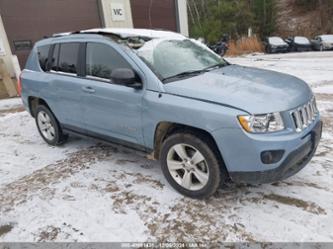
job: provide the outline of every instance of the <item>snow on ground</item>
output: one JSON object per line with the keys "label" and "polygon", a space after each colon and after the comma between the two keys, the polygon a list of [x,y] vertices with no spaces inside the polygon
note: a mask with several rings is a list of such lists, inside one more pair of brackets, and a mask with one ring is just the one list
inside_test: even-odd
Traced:
{"label": "snow on ground", "polygon": [[9,110],[11,110],[15,108],[19,108],[21,107],[22,109],[22,100],[21,102],[20,98],[11,98],[9,99],[4,99],[0,101],[0,111],[1,111],[5,112],[3,111],[11,109]]}
{"label": "snow on ground", "polygon": [[148,160],[144,154],[121,146],[103,144],[95,141],[72,138],[62,147],[51,147],[42,141],[35,126],[34,120],[23,110],[19,99],[0,100],[0,241],[161,241],[203,241],[333,241],[333,143],[333,52],[309,53],[247,56],[229,59],[232,62],[291,73],[307,81],[314,88],[325,125],[322,140],[315,156],[308,166],[291,178],[276,184],[266,184],[257,186],[229,184],[207,201],[191,200],[180,195],[171,188],[163,177],[158,162]]}
{"label": "snow on ground", "polygon": [[315,87],[325,85],[333,82],[333,51],[323,52],[325,53],[317,52],[290,53],[284,54],[260,54],[250,55],[239,57],[228,58],[226,59],[232,63],[240,64],[246,66],[253,66],[271,70],[273,70],[294,75],[306,81],[310,86]]}

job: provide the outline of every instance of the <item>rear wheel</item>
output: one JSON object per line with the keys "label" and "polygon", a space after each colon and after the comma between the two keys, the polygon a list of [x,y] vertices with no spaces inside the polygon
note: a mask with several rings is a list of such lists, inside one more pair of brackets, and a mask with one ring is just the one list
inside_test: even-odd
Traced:
{"label": "rear wheel", "polygon": [[62,144],[66,141],[67,137],[68,136],[64,135],[58,122],[55,117],[49,109],[43,105],[39,105],[36,110],[36,124],[39,132],[45,142],[53,146]]}
{"label": "rear wheel", "polygon": [[209,141],[209,138],[202,136],[197,136],[187,133],[176,133],[167,138],[163,143],[160,156],[162,169],[166,178],[172,187],[182,194],[192,198],[196,198],[200,199],[207,198],[216,192],[219,186],[221,179],[221,173],[220,162],[212,145]]}

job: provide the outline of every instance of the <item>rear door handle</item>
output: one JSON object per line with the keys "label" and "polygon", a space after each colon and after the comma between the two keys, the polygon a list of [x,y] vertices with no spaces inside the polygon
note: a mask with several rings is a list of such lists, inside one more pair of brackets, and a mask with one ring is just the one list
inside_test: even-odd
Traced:
{"label": "rear door handle", "polygon": [[95,93],[95,89],[89,86],[85,86],[87,87],[82,87],[82,89],[84,92],[91,93]]}

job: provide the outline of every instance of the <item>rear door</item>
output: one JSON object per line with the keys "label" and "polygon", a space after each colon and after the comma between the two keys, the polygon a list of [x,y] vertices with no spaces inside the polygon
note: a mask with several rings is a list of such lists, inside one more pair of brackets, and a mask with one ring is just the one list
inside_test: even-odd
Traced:
{"label": "rear door", "polygon": [[78,77],[80,73],[79,64],[80,46],[85,43],[71,42],[67,42],[54,45],[51,52],[49,70],[49,78],[48,82],[50,82],[48,103],[50,102],[52,111],[53,111],[60,122],[70,128],[83,128],[83,109],[81,101],[81,94],[82,80]]}
{"label": "rear door", "polygon": [[110,45],[105,43],[96,43],[92,42],[86,44],[86,70],[85,83],[82,88],[83,94],[84,116],[87,129],[97,135],[102,135],[106,138],[114,138],[137,144],[142,144],[143,139],[142,134],[142,121],[141,119],[143,90],[138,90],[122,85],[114,84],[110,79],[112,70],[119,68],[132,68],[126,59],[114,48]]}

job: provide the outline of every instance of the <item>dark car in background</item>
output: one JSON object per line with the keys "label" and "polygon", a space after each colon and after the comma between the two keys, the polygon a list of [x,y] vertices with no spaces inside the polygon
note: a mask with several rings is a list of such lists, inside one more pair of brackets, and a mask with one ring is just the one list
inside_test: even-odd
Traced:
{"label": "dark car in background", "polygon": [[318,51],[331,50],[333,49],[333,35],[321,35],[317,36],[311,41],[313,49]]}
{"label": "dark car in background", "polygon": [[301,36],[295,36],[293,37],[288,37],[285,41],[289,46],[289,51],[294,52],[312,51],[312,45],[310,41],[307,37]]}
{"label": "dark car in background", "polygon": [[268,53],[275,53],[288,52],[289,46],[281,37],[275,36],[271,36],[273,37],[268,37],[264,40],[265,50]]}

